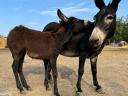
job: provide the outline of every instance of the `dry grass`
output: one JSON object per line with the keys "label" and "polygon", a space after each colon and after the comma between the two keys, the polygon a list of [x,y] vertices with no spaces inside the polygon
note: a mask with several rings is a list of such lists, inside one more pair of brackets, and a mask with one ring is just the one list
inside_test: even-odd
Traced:
{"label": "dry grass", "polygon": [[[89,60],[86,60],[85,69],[85,71],[82,82],[83,96],[128,96],[128,49],[126,48],[105,48],[104,50],[99,57],[98,64],[98,78],[99,82],[102,86],[105,92],[105,94],[103,95],[96,93],[92,84],[92,78],[90,68],[90,64]],[[58,85],[61,96],[75,96],[77,76],[78,62],[78,58],[71,58],[67,57],[59,56],[58,61],[58,71],[59,75],[58,80]],[[42,61],[32,59],[26,56],[24,64],[24,73],[29,85],[33,88],[33,90],[29,92],[26,93],[26,96],[52,96],[52,91],[46,91],[43,85],[44,75],[44,67],[42,63]],[[4,50],[0,50],[0,96],[21,96],[16,88],[15,80],[12,71],[11,66],[12,60],[11,55],[8,49]]]}

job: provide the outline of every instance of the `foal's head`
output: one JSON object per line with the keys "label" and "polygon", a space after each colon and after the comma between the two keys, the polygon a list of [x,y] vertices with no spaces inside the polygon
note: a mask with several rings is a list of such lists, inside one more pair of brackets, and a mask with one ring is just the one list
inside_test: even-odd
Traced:
{"label": "foal's head", "polygon": [[94,44],[97,44],[98,45],[103,43],[104,41],[105,40],[113,36],[114,34],[114,33],[116,26],[116,13],[118,6],[118,5],[121,0],[112,0],[112,3],[110,3],[106,6],[104,2],[102,1],[104,0],[95,0],[96,7],[97,6],[100,10],[94,17],[95,23],[94,28],[90,37],[90,42]]}
{"label": "foal's head", "polygon": [[57,12],[58,13],[58,17],[59,17],[61,21],[60,20],[60,24],[65,26],[66,27],[70,27],[72,32],[75,33],[79,33],[84,31],[86,30],[83,30],[89,26],[91,22],[79,19],[71,16],[72,17],[68,17],[65,15],[58,9]]}

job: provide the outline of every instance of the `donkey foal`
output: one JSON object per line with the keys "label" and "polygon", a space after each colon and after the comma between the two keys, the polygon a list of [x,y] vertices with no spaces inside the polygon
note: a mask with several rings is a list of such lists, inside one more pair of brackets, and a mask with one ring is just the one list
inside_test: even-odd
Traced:
{"label": "donkey foal", "polygon": [[[62,49],[63,43],[68,42],[72,35],[71,31],[69,31],[71,28],[71,22],[68,22],[68,19],[66,23],[61,23],[61,25],[56,33],[48,32],[42,32],[30,29],[26,27],[19,25],[21,26],[16,26],[15,28],[11,30],[7,38],[7,43],[12,54],[13,59],[13,63],[12,65],[13,71],[15,78],[17,86],[21,93],[25,93],[23,87],[27,89],[28,91],[30,88],[30,87],[27,83],[23,74],[22,68],[23,68],[24,55],[25,57],[26,53],[29,57],[37,59],[42,59],[48,61],[51,67],[52,71],[52,73],[54,81],[54,95],[59,96],[60,96],[58,91],[57,84],[57,74],[56,61],[59,54],[61,47]],[[60,12],[58,9],[58,17]],[[46,77],[48,77],[47,75],[47,71],[46,73]]]}

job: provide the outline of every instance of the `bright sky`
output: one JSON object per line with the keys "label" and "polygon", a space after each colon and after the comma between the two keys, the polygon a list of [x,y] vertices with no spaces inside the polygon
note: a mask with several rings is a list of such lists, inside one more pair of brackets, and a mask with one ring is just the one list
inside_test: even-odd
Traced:
{"label": "bright sky", "polygon": [[[58,21],[58,16],[57,18],[56,11],[57,9],[61,9],[65,15],[70,16],[74,16],[78,18],[89,20],[92,20],[93,16],[98,12],[98,10],[95,5],[94,0],[0,0],[0,13],[1,11],[0,18],[0,34],[4,36],[7,36],[10,30],[16,26],[21,24],[30,28],[42,31],[44,26],[50,22],[54,21]],[[124,17],[128,16],[128,0],[121,0],[121,2],[120,2],[117,14],[117,17],[121,17],[124,16]],[[107,5],[111,0],[104,0]]]}

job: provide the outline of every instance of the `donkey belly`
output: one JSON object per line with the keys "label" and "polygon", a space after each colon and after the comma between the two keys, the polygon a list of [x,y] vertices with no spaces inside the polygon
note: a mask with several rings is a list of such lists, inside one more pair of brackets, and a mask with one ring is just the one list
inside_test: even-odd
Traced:
{"label": "donkey belly", "polygon": [[60,53],[60,54],[64,56],[71,57],[78,57],[79,55],[79,53],[77,51],[73,50],[65,50]]}
{"label": "donkey belly", "polygon": [[26,52],[29,57],[37,59],[47,59],[52,55],[48,52],[50,51],[45,50],[47,51],[43,51],[41,50],[40,52],[40,48],[39,50],[34,51],[36,50],[27,50],[27,52]]}
{"label": "donkey belly", "polygon": [[28,55],[28,56],[32,58],[39,59],[41,59],[41,56],[39,54],[32,52],[30,52],[26,54]]}

